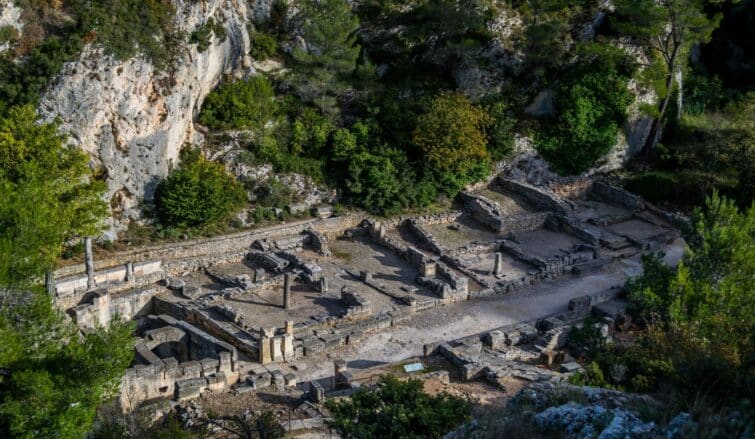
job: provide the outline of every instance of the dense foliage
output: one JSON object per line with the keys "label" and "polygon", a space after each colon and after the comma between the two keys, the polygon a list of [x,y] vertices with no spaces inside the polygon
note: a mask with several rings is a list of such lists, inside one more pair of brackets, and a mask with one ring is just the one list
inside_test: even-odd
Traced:
{"label": "dense foliage", "polygon": [[345,0],[305,0],[300,3],[302,24],[302,36],[307,45],[305,49],[295,47],[292,55],[294,68],[291,80],[298,96],[306,102],[312,103],[322,111],[331,115],[336,111],[338,95],[347,87],[346,77],[354,72],[360,49],[356,44],[355,32],[359,27],[359,20],[351,11],[350,5]]}
{"label": "dense foliage", "polygon": [[413,142],[422,153],[428,170],[435,175],[449,194],[453,196],[465,185],[487,175],[486,165],[489,158],[487,147],[488,140],[486,130],[491,123],[490,118],[485,111],[460,94],[442,94],[433,100],[428,112],[418,117],[417,126],[413,134]]}
{"label": "dense foliage", "polygon": [[573,67],[567,76],[557,85],[555,102],[556,112],[555,120],[546,121],[543,128],[536,134],[536,145],[538,150],[551,164],[558,171],[564,173],[579,173],[589,168],[598,159],[607,153],[616,142],[619,131],[627,115],[627,108],[634,99],[627,87],[630,72],[620,63],[613,62],[610,58],[605,57],[591,62],[583,62]]}
{"label": "dense foliage", "polygon": [[402,381],[392,376],[384,376],[376,389],[362,389],[353,394],[350,400],[340,402],[333,400],[328,401],[327,405],[333,416],[332,426],[346,438],[439,438],[471,417],[469,406],[462,400],[446,395],[430,396],[424,392],[422,381],[416,380]]}
{"label": "dense foliage", "polygon": [[231,175],[226,172],[224,167],[220,164],[209,161],[197,154],[184,154],[181,166],[170,174],[166,179],[161,182],[156,191],[155,199],[159,220],[167,225],[180,227],[193,226],[201,226],[215,223],[227,218],[241,207],[246,200],[246,194],[240,183]]}
{"label": "dense foliage", "polygon": [[244,80],[224,83],[207,96],[199,116],[199,121],[210,128],[218,130],[261,130],[267,122],[275,116],[278,106],[274,98],[274,90],[268,80],[261,76],[252,76]]}
{"label": "dense foliage", "polygon": [[99,232],[106,212],[106,206],[100,198],[105,189],[89,169],[86,155],[79,150],[64,145],[65,139],[57,133],[57,125],[37,123],[33,108],[28,106],[9,109],[7,117],[0,117],[0,436],[26,438],[50,437],[81,438],[91,425],[97,407],[116,390],[120,376],[131,361],[130,325],[118,322],[100,330],[81,335],[74,323],[54,309],[49,298],[38,285],[46,272],[52,269],[66,241]]}
{"label": "dense foliage", "polygon": [[755,207],[744,213],[740,213],[732,201],[713,195],[707,202],[705,208],[695,211],[690,228],[684,235],[690,247],[677,268],[666,267],[658,254],[643,257],[644,274],[630,281],[627,285],[635,319],[649,327],[633,345],[608,345],[592,350],[587,359],[596,362],[578,381],[594,385],[606,385],[642,392],[662,392],[675,403],[687,408],[707,406],[736,405],[741,399],[750,397],[755,391],[755,329],[752,317],[755,312]]}
{"label": "dense foliage", "polygon": [[36,276],[53,267],[67,241],[99,232],[100,221],[107,212],[105,203],[100,199],[106,187],[103,182],[97,180],[88,167],[88,158],[81,150],[64,145],[65,138],[57,133],[57,124],[37,124],[34,109],[27,106],[9,110],[8,117],[0,118],[0,285],[23,287],[34,281]]}

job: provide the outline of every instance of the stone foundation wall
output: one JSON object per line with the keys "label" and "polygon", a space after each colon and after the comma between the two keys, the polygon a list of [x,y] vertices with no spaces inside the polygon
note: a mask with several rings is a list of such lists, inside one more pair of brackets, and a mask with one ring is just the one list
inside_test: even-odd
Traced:
{"label": "stone foundation wall", "polygon": [[610,185],[602,181],[595,181],[590,192],[590,195],[602,201],[615,204],[621,205],[631,210],[641,210],[645,208],[644,202],[642,197],[631,193],[622,188]]}
{"label": "stone foundation wall", "polygon": [[[106,287],[112,293],[148,285],[162,279],[164,274],[161,261],[146,261],[132,264],[133,272],[129,278],[128,263],[118,267],[94,272],[94,279],[96,287]],[[88,276],[84,274],[56,280],[54,288],[55,293],[54,300],[55,304],[62,309],[68,309],[79,304],[88,290]]]}
{"label": "stone foundation wall", "polygon": [[501,187],[517,194],[525,198],[530,203],[539,209],[544,210],[562,213],[570,212],[572,209],[570,205],[549,190],[542,189],[522,182],[499,176],[497,182]]}
{"label": "stone foundation wall", "polygon": [[124,320],[129,320],[152,312],[152,298],[162,290],[162,288],[148,288],[150,289],[137,290],[123,295],[115,296],[104,290],[99,290],[93,293],[87,303],[73,307],[69,312],[81,328],[93,328],[107,325],[116,316]]}
{"label": "stone foundation wall", "polygon": [[[346,229],[357,226],[365,217],[355,215],[346,215],[338,217],[323,219],[311,219],[233,234],[224,236],[151,246],[143,247],[123,252],[111,258],[95,260],[95,269],[101,270],[122,265],[134,260],[161,260],[166,265],[171,261],[185,259],[193,259],[242,251],[248,249],[254,241],[278,237],[297,235],[309,228],[329,238],[333,238],[340,235]],[[86,272],[84,264],[78,264],[56,270],[54,275],[57,279]]]}

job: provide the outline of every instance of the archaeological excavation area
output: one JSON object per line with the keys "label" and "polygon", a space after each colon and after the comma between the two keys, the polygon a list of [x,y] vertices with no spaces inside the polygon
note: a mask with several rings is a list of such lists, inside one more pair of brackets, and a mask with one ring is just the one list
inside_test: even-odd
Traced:
{"label": "archaeological excavation area", "polygon": [[[332,394],[341,394],[364,384],[365,367],[359,363],[359,348],[380,335],[410,322],[440,320],[443,313],[475,316],[479,306],[505,306],[514,297],[526,304],[528,291],[539,287],[558,288],[559,282],[613,270],[618,261],[636,259],[641,252],[665,247],[680,237],[673,217],[625,191],[599,180],[566,187],[543,189],[499,176],[484,187],[460,195],[452,210],[425,216],[378,219],[351,214],[316,218],[226,236],[134,249],[111,258],[59,269],[47,285],[56,302],[86,331],[117,318],[135,320],[138,334],[134,363],[122,380],[120,404],[125,411],[156,400],[188,401],[208,392],[241,395],[260,391],[289,392],[315,404]],[[558,354],[565,329],[595,312],[622,321],[621,283],[617,288],[578,289],[552,308],[521,315],[521,320],[502,326],[464,328],[456,333],[430,330],[416,358],[441,358],[463,381],[483,379],[504,389],[510,379],[536,381],[574,372],[580,365]],[[352,351],[349,361],[338,360],[346,348]]]}

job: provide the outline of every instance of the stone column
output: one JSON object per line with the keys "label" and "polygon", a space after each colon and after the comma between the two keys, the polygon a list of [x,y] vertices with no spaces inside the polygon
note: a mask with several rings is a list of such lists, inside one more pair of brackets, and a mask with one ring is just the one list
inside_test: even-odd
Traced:
{"label": "stone column", "polygon": [[85,254],[85,264],[87,276],[87,288],[90,289],[94,288],[95,284],[94,267],[94,263],[93,259],[91,238],[88,237],[83,238],[83,242]]}
{"label": "stone column", "polygon": [[325,293],[327,293],[329,289],[329,285],[328,284],[327,279],[324,275],[320,280],[320,292]]}
{"label": "stone column", "polygon": [[284,299],[283,297],[284,307],[286,310],[290,309],[291,289],[291,276],[289,272],[284,275]]}
{"label": "stone column", "polygon": [[45,286],[47,294],[52,298],[55,294],[55,284],[53,272],[49,271],[45,273]]}
{"label": "stone column", "polygon": [[493,273],[494,275],[499,276],[503,274],[503,270],[502,266],[503,262],[503,257],[502,253],[498,252],[499,253],[495,253],[495,259]]}
{"label": "stone column", "polygon": [[126,265],[126,276],[125,280],[128,282],[135,281],[134,277],[133,264],[132,262],[127,262]]}
{"label": "stone column", "polygon": [[272,362],[272,346],[271,339],[268,337],[263,335],[260,340],[259,351],[259,360],[261,364],[267,364]]}

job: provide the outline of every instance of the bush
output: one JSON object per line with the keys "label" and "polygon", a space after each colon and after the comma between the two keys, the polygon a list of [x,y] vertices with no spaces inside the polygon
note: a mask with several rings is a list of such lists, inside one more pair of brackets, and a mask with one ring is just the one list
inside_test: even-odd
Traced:
{"label": "bush", "polygon": [[260,32],[250,32],[250,42],[251,46],[249,54],[253,58],[259,60],[265,60],[273,57],[277,53],[278,47],[278,42],[273,36]]}
{"label": "bush", "polygon": [[80,35],[87,35],[103,46],[108,52],[121,59],[126,59],[139,54],[144,54],[158,68],[163,67],[174,54],[174,48],[170,44],[176,39],[174,33],[175,3],[171,0],[73,0],[66,3],[69,8],[74,11],[79,21]]}
{"label": "bush", "polygon": [[278,110],[278,105],[274,98],[275,94],[272,86],[266,78],[259,76],[253,76],[243,80],[224,83],[207,96],[199,116],[199,122],[211,128],[217,130],[251,130],[260,131],[276,114]]}
{"label": "bush", "polygon": [[413,142],[422,153],[428,169],[437,179],[446,193],[451,196],[455,196],[459,189],[468,183],[486,175],[486,164],[490,158],[487,149],[488,138],[486,132],[491,123],[491,118],[482,108],[474,104],[462,94],[449,93],[440,95],[434,99],[428,112],[419,117],[413,136]]}
{"label": "bush", "polygon": [[190,43],[197,44],[199,52],[203,52],[210,46],[213,37],[217,37],[221,42],[226,40],[227,33],[221,22],[216,22],[212,17],[207,20],[207,22],[197,27],[191,34],[189,40]]}
{"label": "bush", "polygon": [[423,391],[423,383],[419,380],[402,381],[392,376],[384,376],[376,389],[361,389],[352,395],[351,399],[340,402],[329,400],[327,406],[333,415],[333,420],[329,423],[345,437],[368,438],[390,438],[394,437],[427,438],[439,438],[457,426],[470,419],[470,409],[467,403],[460,399],[446,395],[430,396]]}
{"label": "bush", "polygon": [[206,225],[216,223],[230,216],[246,202],[246,194],[242,186],[236,181],[234,177],[227,173],[222,165],[208,161],[200,157],[184,163],[158,186],[155,200],[159,219],[164,225],[181,227]]}
{"label": "bush", "polygon": [[535,140],[537,149],[549,162],[555,170],[561,173],[579,173],[585,171],[599,158],[606,154],[616,142],[620,127],[626,118],[626,110],[634,98],[627,88],[628,77],[613,64],[596,61],[597,62],[578,64],[556,88],[556,119],[544,123],[542,129],[536,133]]}

